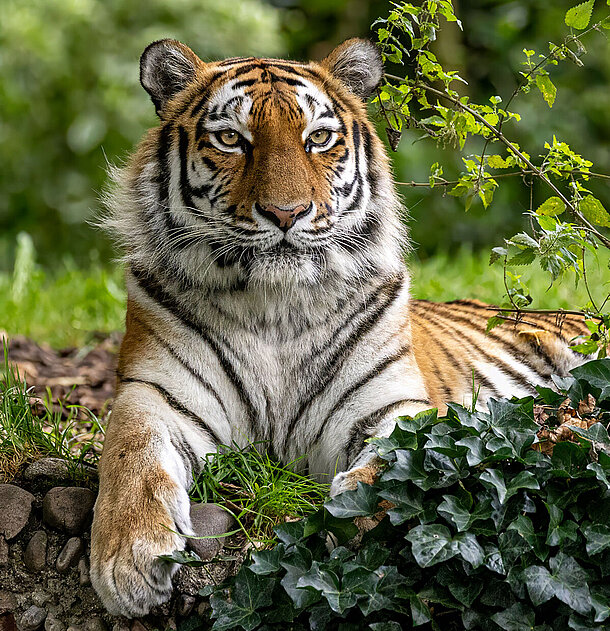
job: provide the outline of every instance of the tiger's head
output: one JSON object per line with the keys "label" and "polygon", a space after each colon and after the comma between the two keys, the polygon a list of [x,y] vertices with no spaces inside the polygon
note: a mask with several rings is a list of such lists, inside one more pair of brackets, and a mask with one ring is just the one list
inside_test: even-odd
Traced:
{"label": "tiger's head", "polygon": [[391,269],[400,257],[401,228],[386,154],[366,113],[366,100],[380,83],[383,71],[380,54],[371,41],[355,39],[344,42],[322,61],[306,63],[260,58],[237,58],[205,63],[188,47],[174,40],[155,41],[141,55],[140,81],[152,99],[161,123],[144,140],[111,201],[113,216],[109,223],[127,245],[127,257],[141,264],[161,266],[198,281],[226,284],[287,286],[318,283],[329,275],[354,276]]}

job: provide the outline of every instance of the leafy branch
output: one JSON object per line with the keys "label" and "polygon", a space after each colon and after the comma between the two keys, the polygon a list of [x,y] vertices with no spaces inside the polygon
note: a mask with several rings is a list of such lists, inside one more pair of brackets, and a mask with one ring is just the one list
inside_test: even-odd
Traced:
{"label": "leafy branch", "polygon": [[[520,122],[520,115],[508,110],[516,97],[536,86],[549,108],[555,103],[557,89],[550,78],[549,67],[567,59],[582,67],[581,55],[586,51],[581,39],[592,32],[610,28],[610,16],[591,22],[595,0],[588,0],[566,11],[565,22],[571,31],[561,44],[549,43],[549,53],[538,55],[539,61],[534,61],[535,51],[524,49],[525,59],[520,81],[502,108],[501,96],[491,96],[488,104],[475,103],[452,88],[453,82],[467,83],[454,71],[446,71],[429,47],[437,38],[442,18],[463,28],[449,0],[425,0],[419,7],[405,2],[394,3],[389,16],[375,22],[380,49],[386,61],[403,65],[408,58],[410,70],[403,76],[388,73],[375,99],[388,126],[387,132],[391,147],[396,150],[402,131],[410,126],[420,129],[442,146],[458,147],[462,151],[470,138],[478,137],[484,140],[482,151],[461,157],[466,168],[457,181],[446,179],[438,162],[431,164],[429,182],[400,182],[404,186],[433,188],[439,186],[450,195],[465,198],[466,211],[477,197],[486,208],[490,205],[501,178],[521,176],[530,190],[530,208],[528,212],[531,234],[523,232],[504,240],[506,245],[492,249],[490,264],[500,260],[504,266],[507,302],[501,305],[499,315],[489,321],[493,327],[508,318],[501,314],[512,310],[530,312],[531,296],[521,274],[510,271],[516,266],[527,266],[537,260],[545,271],[550,272],[552,282],[561,281],[568,271],[585,284],[589,303],[576,311],[596,324],[587,344],[575,347],[584,352],[596,351],[603,358],[610,339],[610,318],[601,312],[610,297],[598,302],[593,295],[587,278],[586,257],[601,247],[610,249],[610,237],[604,230],[610,227],[610,215],[602,203],[585,187],[590,178],[610,179],[609,175],[591,172],[592,162],[575,153],[568,144],[554,138],[544,146],[545,152],[539,165],[504,130],[505,122]],[[532,209],[533,183],[541,180],[553,194],[536,209]],[[506,155],[487,155],[488,145],[498,142],[505,147]],[[562,221],[561,216],[566,210],[570,219]],[[496,172],[513,168],[508,173]]]}

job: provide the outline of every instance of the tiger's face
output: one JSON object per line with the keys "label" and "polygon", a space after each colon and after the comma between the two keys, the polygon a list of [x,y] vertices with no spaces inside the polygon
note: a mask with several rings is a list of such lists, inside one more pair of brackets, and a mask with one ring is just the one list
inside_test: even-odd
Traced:
{"label": "tiger's face", "polygon": [[316,283],[329,269],[345,265],[337,260],[364,248],[377,219],[377,206],[389,193],[383,189],[388,172],[384,151],[366,115],[365,100],[380,82],[382,71],[380,56],[373,44],[365,40],[348,40],[321,62],[301,63],[271,59],[239,58],[205,64],[189,48],[171,39],[149,45],[141,59],[141,80],[157,108],[162,123],[152,134],[147,159],[155,161],[159,204],[167,248],[205,252],[210,267],[236,271],[248,282],[269,284]]}

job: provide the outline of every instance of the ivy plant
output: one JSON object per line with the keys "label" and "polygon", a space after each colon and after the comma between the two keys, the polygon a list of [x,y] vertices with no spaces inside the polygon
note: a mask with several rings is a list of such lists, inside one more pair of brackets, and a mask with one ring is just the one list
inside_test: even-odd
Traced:
{"label": "ivy plant", "polygon": [[[558,391],[539,387],[537,399],[490,400],[489,412],[477,412],[452,403],[442,418],[433,410],[400,419],[389,438],[370,439],[385,466],[374,486],[363,484],[330,500],[318,512],[302,520],[276,526],[280,543],[272,549],[255,551],[234,578],[217,587],[206,588],[201,594],[210,595],[212,630],[352,630],[397,631],[401,629],[543,631],[606,629],[610,618],[610,358],[590,362],[572,371],[572,377],[557,380]],[[557,424],[568,397],[577,408],[580,401],[589,401],[580,423],[574,422],[572,441],[558,442],[550,453],[542,443],[541,421],[547,429]]]}

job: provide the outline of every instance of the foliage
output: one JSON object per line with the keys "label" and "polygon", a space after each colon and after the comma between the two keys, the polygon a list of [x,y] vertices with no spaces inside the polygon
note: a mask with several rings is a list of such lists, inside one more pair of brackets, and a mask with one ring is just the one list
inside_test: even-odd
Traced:
{"label": "foliage", "polygon": [[[4,360],[2,372],[0,376],[0,480],[5,481],[9,480],[20,472],[24,465],[43,456],[50,456],[64,459],[68,466],[68,472],[75,480],[88,481],[91,471],[96,472],[91,467],[96,464],[101,447],[93,437],[98,433],[103,433],[104,429],[97,417],[89,410],[83,406],[64,403],[59,400],[57,408],[53,406],[49,390],[45,399],[39,399],[39,412],[34,415],[32,393],[16,368],[9,363],[7,346],[5,341],[3,345]],[[90,436],[83,440],[84,435]]]}
{"label": "foliage", "polygon": [[[589,430],[576,429],[580,442],[557,443],[551,456],[535,449],[539,427],[534,418],[534,398],[490,401],[488,413],[476,412],[451,403],[446,417],[438,418],[435,410],[400,419],[389,438],[370,439],[387,466],[373,487],[362,484],[326,502],[324,508],[305,519],[275,527],[281,542],[273,549],[254,552],[235,578],[215,589],[211,597],[213,629],[284,629],[397,630],[406,628],[557,631],[564,629],[602,629],[610,618],[610,528],[610,440],[607,429],[610,418],[610,359],[592,361],[572,371],[572,377],[557,381],[561,394],[540,387],[538,401],[549,415],[547,425],[557,421],[558,405],[568,396],[576,404],[590,393],[598,398]],[[378,525],[363,535],[360,546],[354,546],[357,530],[353,520],[373,519],[382,506],[387,512]]]}
{"label": "foliage", "polygon": [[[461,25],[449,0],[426,0],[419,6],[403,2],[394,4],[388,17],[377,19],[374,25],[384,61],[402,65],[408,59],[411,67],[407,76],[386,75],[386,81],[377,94],[377,104],[388,125],[388,138],[391,145],[397,146],[403,126],[415,126],[440,144],[464,150],[468,139],[476,136],[484,140],[481,152],[462,157],[465,170],[456,182],[443,178],[443,169],[437,161],[431,165],[429,182],[411,185],[439,187],[452,196],[463,198],[467,211],[477,198],[486,208],[491,204],[500,178],[515,175],[523,178],[532,192],[535,179],[545,184],[553,194],[535,209],[530,195],[529,215],[531,230],[505,240],[505,246],[493,248],[491,262],[503,262],[506,300],[501,306],[513,311],[527,312],[532,299],[530,291],[514,268],[538,261],[554,282],[570,272],[584,284],[589,298],[581,309],[591,322],[592,336],[579,350],[585,353],[598,352],[598,357],[604,357],[610,340],[610,314],[604,314],[603,309],[610,294],[599,305],[593,297],[587,278],[587,253],[594,253],[598,247],[610,248],[610,239],[603,231],[610,226],[610,214],[587,186],[592,177],[610,178],[591,171],[592,164],[555,137],[544,145],[544,152],[537,161],[506,135],[505,127],[520,120],[521,116],[509,109],[517,96],[536,87],[549,107],[553,107],[557,92],[548,70],[561,61],[570,60],[582,67],[583,36],[610,27],[610,14],[592,23],[593,0],[574,7],[565,14],[565,22],[572,32],[559,44],[549,42],[549,53],[539,54],[525,47],[521,82],[503,104],[503,97],[494,95],[484,104],[472,102],[457,91],[456,84],[466,82],[456,71],[446,71],[429,47],[436,40],[442,19]],[[502,144],[504,153],[487,153],[488,146],[493,143]],[[489,325],[496,326],[504,320],[497,316]]]}
{"label": "foliage", "polygon": [[234,513],[240,529],[250,542],[258,546],[271,544],[277,541],[272,528],[288,519],[303,518],[316,511],[322,503],[328,491],[328,485],[320,483],[294,470],[298,468],[298,461],[281,466],[274,462],[264,450],[265,442],[244,447],[221,445],[215,453],[207,454],[203,463],[203,467],[190,493],[192,501],[218,503]]}
{"label": "foliage", "polygon": [[87,267],[78,266],[69,255],[64,256],[54,272],[48,272],[36,262],[36,253],[31,238],[25,233],[21,233],[18,238],[17,250],[12,273],[0,273],[0,327],[9,335],[21,334],[60,348],[68,346],[84,346],[92,342],[97,334],[118,330],[123,327],[126,301],[122,270],[117,266],[110,268],[93,258]]}
{"label": "foliage", "polygon": [[[11,239],[22,229],[33,234],[48,266],[65,248],[80,256],[93,245],[108,252],[108,245],[85,224],[105,179],[106,160],[119,161],[148,127],[155,124],[154,108],[139,84],[138,59],[145,47],[154,40],[171,37],[189,42],[203,58],[258,54],[272,55],[284,52],[278,11],[258,0],[234,0],[227,4],[213,0],[152,0],[145,5],[117,0],[4,0],[0,25],[0,121],[0,161],[4,167],[0,173],[0,233]],[[0,258],[0,267],[6,267],[8,260]],[[10,251],[5,240],[0,251]]]}

